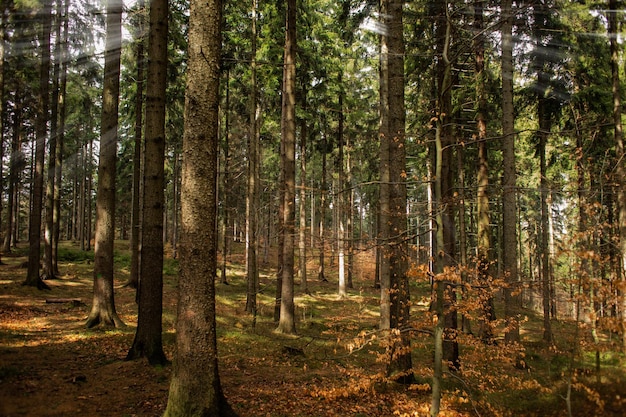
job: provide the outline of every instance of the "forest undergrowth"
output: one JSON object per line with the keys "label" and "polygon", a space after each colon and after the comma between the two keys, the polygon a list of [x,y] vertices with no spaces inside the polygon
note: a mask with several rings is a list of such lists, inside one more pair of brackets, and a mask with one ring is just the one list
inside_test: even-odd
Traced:
{"label": "forest undergrowth", "polygon": [[[308,279],[309,294],[297,290],[296,307],[298,334],[292,337],[274,332],[274,268],[266,264],[262,272],[257,317],[245,313],[244,257],[236,252],[228,258],[228,285],[217,284],[217,302],[221,381],[230,404],[242,416],[300,417],[311,416],[427,416],[430,404],[430,379],[432,375],[432,320],[428,311],[428,284],[415,277],[412,283],[414,335],[412,344],[416,383],[405,387],[385,380],[385,337],[377,330],[379,289],[373,288],[374,263],[371,253],[363,252],[356,256],[354,287],[346,298],[339,298],[331,266],[329,283]],[[133,340],[137,313],[134,290],[123,286],[128,277],[129,259],[122,249],[116,258],[116,307],[127,328],[84,328],[92,293],[92,256],[67,243],[60,249],[60,278],[48,282],[50,292],[23,286],[26,256],[24,250],[4,255],[0,271],[0,416],[160,416],[167,402],[171,366],[151,367],[144,361],[124,361]],[[599,352],[602,364],[599,374],[594,367],[595,353],[571,350],[575,324],[555,322],[555,344],[546,346],[541,340],[541,320],[528,310],[522,327],[523,343],[515,349],[498,341],[486,344],[469,335],[459,335],[462,370],[446,374],[441,416],[567,416],[568,387],[573,416],[626,416],[626,379],[623,356],[609,351]],[[174,358],[176,295],[176,260],[166,259],[164,292],[163,339],[167,358]],[[310,271],[318,270],[311,259]],[[128,247],[122,241],[116,247]]]}

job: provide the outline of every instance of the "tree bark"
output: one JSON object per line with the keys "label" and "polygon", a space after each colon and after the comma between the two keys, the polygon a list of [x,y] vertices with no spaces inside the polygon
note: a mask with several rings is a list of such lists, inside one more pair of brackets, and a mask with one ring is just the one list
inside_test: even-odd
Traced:
{"label": "tree bark", "polygon": [[7,209],[6,226],[3,247],[3,253],[9,253],[14,242],[13,236],[16,225],[16,214],[19,167],[23,162],[23,158],[21,150],[23,121],[22,116],[23,100],[20,86],[18,82],[15,93],[16,100],[12,126],[13,129],[11,141],[11,151],[9,159],[9,172],[7,196]]}
{"label": "tree bark", "polygon": [[129,246],[130,246],[131,256],[130,276],[126,285],[135,289],[139,288],[140,266],[141,229],[142,179],[142,151],[143,145],[142,140],[144,100],[144,79],[145,75],[144,64],[145,57],[144,50],[144,20],[145,6],[143,0],[139,0],[137,4],[138,16],[137,28],[135,33],[136,39],[136,46],[135,59],[137,67],[135,84],[136,86],[136,94],[134,104],[135,117],[134,122],[133,172],[131,220],[130,223],[131,230]]}
{"label": "tree bark", "polygon": [[56,160],[55,167],[55,183],[53,200],[53,214],[52,263],[54,273],[59,275],[58,264],[58,248],[60,236],[61,212],[61,185],[63,174],[63,165],[65,141],[66,116],[67,110],[66,102],[67,80],[68,56],[69,20],[69,5],[70,1],[66,0],[64,4],[63,21],[63,31],[61,45],[61,62],[59,86],[60,88],[58,100],[59,110],[59,120],[57,144],[54,156]]}
{"label": "tree bark", "polygon": [[47,134],[47,125],[50,117],[49,112],[50,98],[49,94],[50,60],[51,4],[50,0],[44,0],[40,17],[41,26],[40,39],[41,56],[39,90],[39,105],[37,109],[34,168],[33,179],[32,202],[29,225],[29,254],[27,275],[23,285],[34,286],[40,289],[49,289],[40,276],[41,233],[44,175],[45,146]]}
{"label": "tree bark", "polygon": [[146,143],[144,157],[144,193],[142,214],[140,270],[138,293],[138,322],[134,341],[126,359],[136,359],[145,356],[151,365],[163,365],[167,362],[162,343],[162,320],[164,233],[163,234],[165,203],[164,193],[165,177],[164,171],[165,155],[165,117],[167,76],[168,0],[152,0],[150,6],[150,23],[148,47],[148,65],[147,84],[152,87],[147,90],[146,103],[146,122],[145,131]]}
{"label": "tree bark", "polygon": [[[299,213],[299,272],[301,285],[301,289],[305,294],[309,293],[308,285],[307,266],[307,248],[306,243],[307,219],[306,212],[307,192],[306,188],[307,174],[307,145],[308,127],[307,120],[304,116],[300,123],[300,168]],[[306,86],[302,85],[302,101],[305,112],[306,110]]]}
{"label": "tree bark", "polygon": [[484,341],[489,342],[493,339],[492,322],[496,319],[493,295],[488,287],[492,274],[491,223],[489,205],[489,163],[487,143],[487,108],[485,89],[484,54],[485,50],[484,41],[484,0],[474,0],[474,21],[477,34],[474,42],[477,110],[476,116],[477,126],[478,156],[477,189],[477,231],[478,235],[477,244],[477,267],[480,286],[487,288],[481,298],[482,310],[482,317],[480,321],[479,337]]}
{"label": "tree bark", "polygon": [[246,208],[246,266],[247,286],[246,311],[256,316],[257,310],[257,295],[259,282],[257,228],[258,219],[259,161],[259,145],[257,115],[258,108],[257,95],[256,53],[257,47],[257,0],[252,0],[252,33],[251,88],[249,116],[250,130],[248,141],[248,158]]}
{"label": "tree bark", "polygon": [[505,335],[506,343],[520,342],[519,321],[519,315],[521,307],[521,298],[519,291],[517,256],[517,223],[515,139],[513,96],[513,39],[512,35],[513,19],[512,0],[503,0],[502,7],[502,54],[501,58],[502,76],[502,152],[503,156],[502,199],[502,219],[503,225],[502,236],[502,260],[506,286],[504,290],[505,306],[505,319],[509,321]]}
{"label": "tree bark", "polygon": [[54,23],[55,29],[54,62],[52,66],[52,83],[49,146],[45,201],[44,249],[43,268],[43,279],[57,279],[54,263],[55,258],[54,253],[55,246],[54,241],[55,215],[54,211],[55,203],[55,189],[59,184],[55,184],[56,176],[56,165],[57,161],[56,157],[58,138],[58,124],[60,81],[61,37],[61,28],[62,24],[61,13],[62,2],[58,1],[56,6]]}
{"label": "tree bark", "polygon": [[281,124],[281,137],[283,156],[283,180],[282,184],[284,200],[282,216],[283,220],[283,227],[282,231],[284,242],[283,248],[280,316],[277,331],[283,333],[291,334],[296,332],[295,319],[294,288],[294,257],[295,235],[295,153],[296,133],[295,110],[296,101],[295,94],[296,72],[296,0],[287,0],[287,10],[283,78],[283,94]]}
{"label": "tree bark", "polygon": [[[388,142],[391,134],[389,123],[389,40],[387,35],[381,35],[380,58],[379,91],[380,103],[379,138],[380,142],[379,157],[379,180],[378,233],[377,256],[378,282],[381,291],[380,310],[380,322],[379,326],[381,330],[388,330],[390,326],[390,279],[389,262],[390,208],[389,203],[390,183],[389,150]],[[380,16],[386,20],[388,13],[389,1],[380,1]],[[388,25],[389,21],[384,21],[383,25]]]}
{"label": "tree bark", "polygon": [[217,264],[216,193],[218,146],[218,116],[221,40],[222,0],[197,1],[190,2],[189,53],[185,106],[181,194],[181,217],[180,268],[178,297],[176,354],[165,417],[235,416],[222,391],[218,368],[215,299],[215,284]]}
{"label": "tree bark", "polygon": [[345,253],[345,235],[346,231],[345,222],[345,191],[344,187],[345,183],[344,158],[344,119],[343,106],[344,96],[342,75],[340,72],[338,81],[339,85],[338,112],[338,139],[337,172],[338,178],[336,210],[337,216],[337,242],[338,264],[338,293],[339,297],[346,297],[347,291]]}
{"label": "tree bark", "polygon": [[388,198],[389,212],[388,222],[389,227],[387,239],[389,244],[389,308],[390,314],[389,323],[393,344],[389,352],[391,356],[387,366],[387,375],[401,383],[412,383],[414,379],[411,354],[410,311],[410,303],[409,284],[407,275],[409,259],[407,233],[407,204],[405,131],[404,76],[403,2],[399,0],[387,0],[387,12],[389,17],[387,29],[387,44],[389,54],[387,58],[388,94],[388,133],[385,143],[388,148],[389,190]]}
{"label": "tree bark", "polygon": [[100,148],[100,158],[98,168],[98,190],[96,200],[96,229],[95,238],[93,304],[86,323],[87,327],[92,327],[101,323],[109,326],[120,327],[124,326],[115,309],[113,284],[114,278],[114,244],[115,222],[115,192],[118,128],[119,86],[121,43],[121,24],[122,0],[107,0],[105,59]]}
{"label": "tree bark", "polygon": [[323,136],[322,141],[322,164],[320,186],[320,216],[318,232],[319,236],[318,242],[319,246],[318,275],[318,280],[322,282],[327,282],[327,279],[325,275],[325,248],[326,244],[325,239],[325,230],[326,214],[327,202],[326,204],[327,192],[327,145],[326,140]]}
{"label": "tree bark", "polygon": [[230,219],[230,203],[229,199],[230,193],[230,128],[230,71],[227,67],[226,72],[226,82],[224,130],[223,158],[222,177],[222,186],[221,199],[223,203],[222,216],[222,261],[220,283],[227,283],[227,262],[230,251],[229,241],[232,237],[228,235],[228,231]]}
{"label": "tree bark", "polygon": [[620,92],[619,63],[619,48],[617,36],[618,30],[617,14],[618,10],[617,0],[609,0],[608,21],[608,31],[610,42],[613,108],[614,136],[616,151],[616,157],[617,165],[615,171],[617,187],[617,200],[620,267],[620,283],[622,287],[619,293],[619,306],[622,335],[622,350],[626,352],[626,236],[626,160],[626,152],[623,139],[622,114],[622,108]]}

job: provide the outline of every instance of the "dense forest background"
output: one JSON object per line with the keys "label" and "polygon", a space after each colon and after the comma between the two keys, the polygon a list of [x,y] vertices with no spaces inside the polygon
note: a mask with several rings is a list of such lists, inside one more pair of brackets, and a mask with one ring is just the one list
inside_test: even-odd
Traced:
{"label": "dense forest background", "polygon": [[[357,333],[350,348],[359,350],[380,340],[386,378],[408,386],[418,383],[412,360],[416,334],[432,336],[431,415],[438,415],[444,381],[480,370],[467,368],[462,352],[507,346],[495,356],[513,369],[530,371],[526,352],[530,339],[568,359],[564,399],[572,416],[571,389],[589,394],[601,388],[580,382],[578,372],[599,374],[626,350],[626,166],[622,127],[625,70],[622,2],[550,1],[399,1],[339,0],[215,2],[213,10],[220,9],[217,59],[205,58],[219,74],[212,78],[191,66],[193,6],[184,1],[164,2],[16,1],[2,0],[0,63],[1,215],[4,257],[29,242],[27,284],[44,290],[59,275],[58,242],[75,241],[80,251],[94,251],[94,300],[86,325],[123,326],[114,303],[114,252],[122,244],[132,254],[126,286],[136,289],[139,312],[137,334],[128,358],[146,357],[154,365],[168,362],[161,346],[163,256],[176,259],[185,251],[184,236],[193,236],[184,212],[186,194],[208,202],[207,218],[194,224],[217,232],[207,236],[206,247],[217,250],[215,282],[229,284],[228,266],[237,258],[245,267],[242,309],[257,320],[259,295],[275,294],[273,319],[280,334],[297,334],[299,318],[294,299],[330,282],[340,300],[366,285],[380,290],[377,333]],[[218,87],[216,123],[206,122],[218,141],[205,162],[202,142],[191,142],[193,92],[202,85]],[[259,271],[270,266],[275,280],[260,286]],[[360,264],[367,255],[376,269]],[[183,168],[206,163],[209,170]],[[210,188],[192,188],[193,180]]]}

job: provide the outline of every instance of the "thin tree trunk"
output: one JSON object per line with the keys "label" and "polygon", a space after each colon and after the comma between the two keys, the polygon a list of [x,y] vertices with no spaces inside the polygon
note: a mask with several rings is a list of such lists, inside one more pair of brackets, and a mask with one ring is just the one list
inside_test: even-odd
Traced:
{"label": "thin tree trunk", "polygon": [[55,153],[56,164],[55,162],[55,177],[53,219],[52,258],[52,264],[54,273],[59,276],[58,261],[58,250],[60,235],[61,209],[61,187],[63,172],[63,166],[65,139],[66,117],[66,102],[68,55],[69,19],[69,4],[70,0],[66,0],[64,5],[63,20],[63,39],[61,43],[61,68],[60,73],[59,110],[59,122],[57,142]]}
{"label": "thin tree trunk", "polygon": [[[617,185],[617,203],[619,236],[620,278],[622,285],[626,282],[626,160],[626,152],[623,141],[622,115],[622,109],[620,91],[619,64],[619,48],[617,36],[618,30],[617,15],[618,9],[617,0],[609,0],[608,22],[609,22],[608,30],[610,42],[613,107],[614,135],[616,150],[616,158],[617,164],[615,172]],[[620,292],[619,307],[622,331],[622,350],[626,352],[626,290],[622,289]]]}
{"label": "thin tree trunk", "polygon": [[53,261],[54,209],[54,196],[56,173],[56,157],[58,134],[59,89],[60,79],[61,35],[61,1],[59,0],[56,6],[54,23],[55,31],[54,63],[52,67],[52,79],[50,132],[45,202],[44,248],[43,279],[56,279]]}
{"label": "thin tree trunk", "polygon": [[257,115],[258,110],[256,61],[257,39],[257,0],[252,0],[252,42],[251,79],[250,86],[251,90],[249,115],[250,131],[248,139],[248,170],[246,204],[246,264],[247,286],[246,311],[253,314],[256,319],[257,307],[257,295],[259,283],[257,230],[259,201],[258,195],[259,185],[258,156],[259,145]]}
{"label": "thin tree trunk", "polygon": [[[85,226],[86,243],[85,250],[90,251],[91,247],[92,226],[93,212],[92,202],[93,200],[92,196],[93,184],[93,173],[94,169],[93,162],[93,138],[90,137],[88,144],[87,165],[87,186],[86,193],[87,191],[86,204],[86,222]],[[91,125],[90,128],[91,131]]]}
{"label": "thin tree trunk", "polygon": [[144,64],[145,59],[144,48],[144,17],[145,9],[143,0],[139,0],[137,4],[138,16],[138,22],[135,34],[137,44],[135,53],[136,69],[136,78],[135,82],[136,88],[134,107],[135,114],[134,127],[133,170],[132,198],[131,219],[130,223],[131,231],[129,246],[130,246],[131,256],[130,276],[126,285],[135,289],[139,288],[140,270],[141,227],[142,183],[142,152],[143,144],[142,140],[144,100],[144,79],[145,75]]}
{"label": "thin tree trunk", "polygon": [[337,241],[338,263],[338,293],[339,297],[344,297],[347,295],[346,286],[345,249],[345,202],[344,187],[345,183],[344,160],[344,123],[343,102],[344,96],[342,75],[340,72],[338,81],[340,90],[339,95],[338,133],[337,180],[338,185],[336,194],[337,198],[336,204],[337,222]]}
{"label": "thin tree trunk", "polygon": [[[307,146],[308,126],[306,118],[302,118],[300,132],[300,175],[299,206],[299,271],[301,284],[301,288],[304,293],[309,293],[307,277],[307,257],[306,234],[307,227],[306,220],[306,203],[307,193],[306,189],[307,173]],[[306,86],[302,87],[302,101],[305,112],[307,103],[306,90]]]}
{"label": "thin tree trunk", "polygon": [[327,192],[327,183],[326,179],[327,175],[327,170],[326,139],[322,138],[323,143],[322,158],[322,167],[320,189],[320,218],[318,231],[319,237],[318,241],[319,245],[319,257],[318,276],[318,280],[324,282],[328,281],[325,275],[325,248],[326,244],[325,239],[326,210],[327,206],[326,202]]}
{"label": "thin tree trunk", "polygon": [[227,68],[226,73],[226,91],[225,104],[224,141],[223,152],[224,156],[222,180],[222,194],[221,198],[223,203],[222,222],[222,237],[223,241],[222,248],[222,259],[220,283],[227,283],[227,274],[226,272],[228,255],[230,250],[229,245],[229,236],[227,236],[230,210],[229,202],[230,172],[230,83],[230,72]]}
{"label": "thin tree trunk", "polygon": [[[85,240],[89,238],[85,236],[87,235],[86,227],[86,211],[87,189],[87,179],[88,181],[87,170],[88,156],[89,154],[87,141],[81,146],[80,154],[81,158],[76,164],[76,171],[84,173],[83,174],[80,179],[76,181],[75,189],[79,188],[75,194],[75,199],[78,195],[79,204],[78,202],[77,212],[74,216],[74,223],[75,225],[74,230],[80,242],[80,249],[84,251],[86,248]],[[80,163],[80,171],[78,168]]]}
{"label": "thin tree trunk", "polygon": [[40,278],[41,231],[44,179],[45,145],[47,134],[47,125],[50,117],[49,112],[50,96],[49,98],[50,56],[51,8],[50,0],[44,0],[40,18],[41,24],[40,40],[41,58],[39,89],[39,103],[36,124],[36,136],[32,192],[32,201],[29,224],[29,254],[27,275],[23,285],[34,286],[40,289],[50,289]]}
{"label": "thin tree trunk", "polygon": [[3,246],[3,253],[9,253],[14,242],[14,232],[16,225],[17,190],[18,176],[18,165],[21,164],[22,158],[21,146],[22,138],[22,96],[20,83],[18,82],[15,93],[16,100],[14,117],[13,122],[13,129],[11,143],[11,151],[9,161],[9,170],[8,193],[6,228]]}

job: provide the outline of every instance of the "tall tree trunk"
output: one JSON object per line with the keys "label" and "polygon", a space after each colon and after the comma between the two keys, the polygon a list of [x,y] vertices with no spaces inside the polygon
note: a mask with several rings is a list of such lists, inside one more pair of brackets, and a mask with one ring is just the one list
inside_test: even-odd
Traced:
{"label": "tall tree trunk", "polygon": [[257,230],[258,218],[258,197],[259,183],[258,158],[259,145],[257,115],[258,108],[257,89],[256,55],[257,47],[257,0],[252,0],[252,48],[250,93],[250,104],[249,115],[250,131],[248,139],[248,157],[246,205],[246,264],[247,286],[246,311],[256,316],[257,310],[257,295],[259,283]]}
{"label": "tall tree trunk", "polygon": [[69,57],[68,52],[69,24],[69,6],[70,0],[66,0],[64,4],[63,21],[63,31],[61,45],[61,64],[59,86],[60,88],[58,100],[59,112],[59,121],[57,141],[55,153],[55,181],[53,201],[53,214],[52,263],[54,274],[59,275],[58,264],[58,250],[60,235],[61,211],[61,190],[63,171],[64,148],[65,144],[66,112],[67,70]]}
{"label": "tall tree trunk", "polygon": [[221,198],[223,203],[222,216],[222,261],[220,283],[227,283],[227,261],[230,250],[229,240],[231,237],[227,235],[228,228],[228,224],[230,220],[230,210],[229,199],[230,193],[229,189],[230,185],[230,100],[230,72],[228,68],[226,70],[226,88],[225,107],[224,111],[225,115],[224,128],[224,142],[223,149],[224,159],[222,170],[222,194]]}
{"label": "tall tree trunk", "polygon": [[325,248],[326,244],[325,239],[325,233],[326,211],[327,205],[326,201],[327,195],[327,157],[326,150],[327,146],[325,138],[322,138],[323,143],[322,156],[322,164],[320,188],[320,218],[318,231],[319,233],[319,256],[318,277],[318,281],[327,282],[327,279],[325,275]]}
{"label": "tall tree trunk", "polygon": [[75,193],[74,198],[79,200],[77,211],[74,216],[74,230],[80,243],[80,249],[84,251],[86,248],[85,242],[88,237],[86,237],[86,224],[87,182],[88,178],[87,171],[87,159],[89,154],[88,149],[88,142],[86,142],[81,145],[80,152],[80,161],[77,161],[76,171],[83,174],[76,181],[75,189],[79,189]]}
{"label": "tall tree trunk", "polygon": [[505,335],[506,343],[520,342],[519,324],[518,320],[521,306],[521,297],[519,293],[517,249],[516,171],[515,152],[515,137],[513,97],[513,43],[512,30],[514,17],[511,0],[503,0],[502,7],[502,54],[501,58],[502,76],[502,152],[503,156],[502,199],[502,247],[502,253],[503,271],[505,275],[506,286],[504,290],[505,306],[504,317],[509,321]]}
{"label": "tall tree trunk", "polygon": [[477,113],[476,115],[478,140],[477,205],[477,230],[478,234],[477,265],[480,286],[486,288],[485,293],[481,298],[482,310],[482,316],[480,323],[479,337],[487,343],[493,339],[492,322],[496,319],[493,295],[488,287],[492,274],[491,223],[489,205],[489,164],[487,142],[486,96],[485,89],[484,52],[484,0],[474,0],[474,17],[475,30],[478,34],[474,40]]}
{"label": "tall tree trunk", "polygon": [[387,366],[387,374],[397,381],[410,384],[414,379],[411,354],[410,315],[410,303],[409,284],[407,275],[409,259],[407,235],[407,200],[406,173],[405,124],[404,87],[404,53],[403,22],[403,0],[388,0],[387,10],[389,15],[387,42],[389,55],[387,60],[389,124],[389,133],[385,141],[388,148],[389,168],[389,235],[387,236],[389,244],[389,297],[390,315],[389,326],[392,332],[393,344],[390,351],[390,360]]}
{"label": "tall tree trunk", "polygon": [[39,87],[39,103],[36,124],[36,137],[32,197],[29,226],[29,254],[27,276],[23,285],[34,286],[40,289],[50,289],[40,278],[41,230],[44,178],[45,145],[47,133],[47,126],[49,119],[49,109],[50,99],[49,95],[50,63],[50,37],[52,16],[50,0],[44,0],[40,17],[41,26],[40,39],[41,57]]}
{"label": "tall tree trunk", "polygon": [[295,151],[296,133],[295,120],[296,46],[296,0],[287,0],[287,10],[283,78],[283,91],[281,123],[281,137],[283,156],[283,180],[282,185],[284,197],[283,211],[281,215],[283,219],[283,225],[282,234],[284,243],[283,248],[280,316],[277,331],[288,334],[295,333],[294,274],[295,219]]}
{"label": "tall tree trunk", "polygon": [[[307,257],[306,234],[307,226],[306,222],[307,218],[306,214],[307,192],[306,187],[307,175],[307,144],[308,128],[307,119],[303,117],[300,123],[300,179],[299,202],[299,270],[302,292],[308,294]],[[302,86],[302,98],[303,108],[306,112],[307,95],[306,86]]]}
{"label": "tall tree trunk", "polygon": [[[389,203],[390,183],[390,173],[389,138],[391,134],[389,122],[390,115],[389,90],[389,61],[390,57],[389,44],[389,38],[388,34],[383,34],[380,39],[379,94],[380,102],[379,139],[380,143],[379,156],[379,189],[378,222],[377,265],[378,271],[377,277],[381,292],[380,307],[380,322],[379,326],[382,331],[390,329],[391,308],[390,303],[390,274],[389,257],[390,247],[389,242],[390,230],[390,207]],[[387,20],[389,4],[389,0],[382,0],[380,4],[380,16]],[[386,20],[382,23],[386,28],[390,23]]]}
{"label": "tall tree trunk", "polygon": [[533,64],[537,79],[536,83],[538,131],[537,133],[538,145],[537,151],[540,161],[540,217],[539,256],[541,268],[540,272],[542,292],[543,320],[543,340],[549,343],[553,340],[550,318],[551,309],[550,276],[550,264],[551,260],[549,248],[549,220],[548,203],[549,187],[547,175],[546,151],[548,136],[552,125],[549,104],[550,100],[547,96],[549,88],[549,76],[546,71],[546,46],[543,39],[543,31],[546,25],[547,12],[545,3],[540,2],[533,7],[534,25],[533,30],[536,46]]}
{"label": "tall tree trunk", "polygon": [[619,48],[617,36],[618,30],[617,14],[619,9],[616,0],[609,0],[608,23],[608,31],[610,42],[613,107],[614,135],[616,150],[616,157],[617,165],[615,171],[617,187],[617,203],[619,238],[620,274],[621,288],[619,302],[619,307],[622,331],[622,350],[626,352],[626,285],[623,284],[626,282],[626,160],[626,152],[623,141],[622,114],[622,109],[620,91],[619,64]]}
{"label": "tall tree trunk", "polygon": [[118,128],[119,86],[121,43],[121,17],[123,4],[121,0],[108,0],[106,9],[106,34],[104,76],[100,148],[100,156],[98,168],[98,188],[96,204],[96,228],[95,239],[93,304],[86,323],[87,328],[101,324],[117,327],[125,326],[115,310],[113,282],[114,278],[115,193]]}
{"label": "tall tree trunk", "polygon": [[179,150],[177,145],[174,146],[172,187],[173,189],[173,208],[171,237],[172,255],[172,259],[177,259],[178,253],[179,217],[179,181],[180,175],[179,171],[180,161]]}
{"label": "tall tree trunk", "polygon": [[[93,201],[92,195],[93,185],[93,174],[94,170],[93,161],[93,138],[90,137],[87,148],[87,174],[86,203],[86,211],[85,236],[86,234],[85,250],[90,251],[91,249],[92,222],[93,216],[93,209],[92,205]],[[91,132],[91,125],[89,129]]]}
{"label": "tall tree trunk", "polygon": [[347,199],[344,204],[345,209],[346,229],[346,235],[345,237],[347,249],[346,263],[347,283],[347,288],[352,289],[354,288],[353,278],[354,266],[354,229],[353,225],[354,213],[354,191],[352,185],[352,172],[351,145],[350,136],[346,140],[346,162],[345,181],[343,186],[346,191]]}
{"label": "tall tree trunk", "polygon": [[338,124],[338,134],[337,181],[338,185],[336,194],[337,198],[336,206],[337,220],[337,241],[338,263],[338,291],[339,297],[345,297],[347,294],[346,287],[345,242],[345,195],[344,148],[344,118],[343,107],[344,95],[342,75],[340,72],[338,81],[339,85]]}
{"label": "tall tree trunk", "polygon": [[43,279],[57,279],[53,263],[54,217],[54,196],[56,173],[56,158],[58,135],[58,123],[60,79],[61,37],[61,31],[62,23],[61,14],[62,2],[59,0],[56,5],[54,22],[55,32],[54,61],[52,68],[52,82],[51,103],[50,126],[50,137],[49,141],[47,179],[46,183],[45,206],[44,243],[43,274]]}
{"label": "tall tree trunk", "polygon": [[16,225],[17,189],[18,189],[19,165],[21,165],[23,158],[21,148],[23,129],[23,123],[22,114],[23,102],[21,87],[19,82],[16,87],[15,95],[16,99],[12,130],[11,149],[9,161],[8,195],[6,224],[6,228],[3,245],[3,253],[10,253],[12,245],[16,242],[13,238]]}
{"label": "tall tree trunk", "polygon": [[456,301],[456,291],[449,278],[445,276],[445,268],[454,266],[456,254],[456,233],[453,209],[455,201],[453,166],[454,135],[452,129],[452,88],[451,69],[452,63],[449,55],[452,38],[449,11],[446,3],[440,3],[437,31],[439,40],[438,49],[441,58],[437,67],[438,105],[437,110],[441,148],[438,158],[440,165],[435,168],[439,171],[437,177],[440,182],[440,193],[436,198],[441,218],[437,228],[442,228],[443,240],[437,247],[438,254],[437,259],[441,264],[439,268],[444,280],[441,284],[444,288],[444,317],[445,325],[443,345],[443,352],[444,358],[452,369],[459,369],[459,360],[458,343],[455,338],[458,326],[458,319]]}
{"label": "tall tree trunk", "polygon": [[[5,19],[6,4],[5,0],[0,0],[0,39],[3,42],[0,42],[0,115],[4,115],[6,106],[5,105],[5,85],[4,76],[5,68],[4,64],[5,56],[5,50],[4,41],[6,38],[6,17]],[[0,120],[0,161],[4,161],[4,144],[5,134],[4,136],[5,120],[3,116]],[[0,190],[4,190],[4,180],[2,175],[0,175]],[[4,208],[2,198],[0,198],[0,220]],[[0,171],[4,163],[0,162]],[[0,264],[3,264],[2,260],[0,254]],[[10,211],[7,216],[7,218],[11,216]]]}
{"label": "tall tree trunk", "polygon": [[147,90],[146,103],[145,149],[143,200],[141,238],[140,275],[138,291],[138,318],[135,338],[126,359],[147,358],[150,364],[161,365],[167,363],[162,343],[162,315],[164,236],[163,229],[165,200],[164,196],[165,176],[164,172],[165,154],[165,125],[167,76],[168,0],[152,0],[150,4],[147,81],[151,88]]}
{"label": "tall tree trunk", "polygon": [[140,270],[141,227],[142,183],[142,151],[143,145],[142,141],[144,98],[144,79],[145,75],[144,64],[145,59],[144,48],[144,20],[145,6],[143,0],[139,0],[137,4],[138,16],[138,21],[137,28],[135,32],[136,44],[135,58],[136,64],[136,94],[134,104],[135,117],[134,122],[133,174],[131,220],[131,232],[129,245],[131,253],[131,258],[130,275],[127,284],[130,288],[139,288]]}
{"label": "tall tree trunk", "polygon": [[178,295],[176,356],[173,368],[165,417],[218,416],[228,417],[235,415],[223,394],[218,369],[215,299],[215,273],[217,266],[216,193],[218,146],[218,116],[221,40],[222,0],[192,0],[190,4],[189,41],[189,54],[185,106],[181,195],[181,212],[180,270]]}

